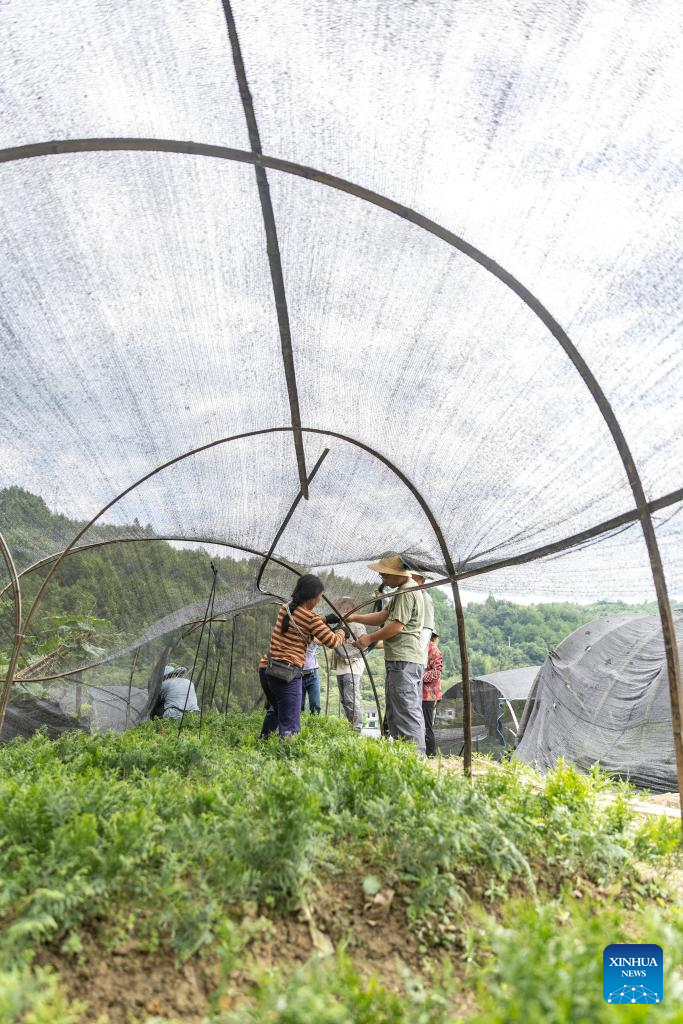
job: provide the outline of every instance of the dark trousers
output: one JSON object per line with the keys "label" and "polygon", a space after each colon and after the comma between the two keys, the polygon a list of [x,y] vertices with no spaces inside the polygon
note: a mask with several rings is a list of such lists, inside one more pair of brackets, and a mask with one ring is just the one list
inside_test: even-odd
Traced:
{"label": "dark trousers", "polygon": [[436,744],[434,731],[433,727],[436,707],[436,701],[426,701],[422,700],[422,707],[425,729],[425,745],[427,757],[436,755]]}
{"label": "dark trousers", "polygon": [[265,679],[266,681],[267,669],[264,667],[259,667],[258,671],[260,684],[264,695],[266,710],[270,705],[270,700],[268,692],[266,688]]}
{"label": "dark trousers", "polygon": [[267,670],[262,668],[259,672],[261,683],[268,705],[260,736],[264,739],[277,729],[281,738],[300,733],[300,722],[302,691],[302,678],[300,673],[292,681],[286,682],[268,674]]}

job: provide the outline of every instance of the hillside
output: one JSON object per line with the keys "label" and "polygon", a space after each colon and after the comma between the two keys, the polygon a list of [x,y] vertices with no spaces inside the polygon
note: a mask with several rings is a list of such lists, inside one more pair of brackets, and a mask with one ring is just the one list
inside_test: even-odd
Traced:
{"label": "hillside", "polygon": [[[465,611],[471,671],[476,674],[495,672],[517,667],[542,664],[547,654],[563,639],[582,625],[600,616],[631,612],[657,612],[656,604],[627,604],[623,602],[604,600],[586,605],[569,602],[545,603],[522,605],[490,596],[482,603],[470,603]],[[456,626],[451,604],[441,591],[434,590],[435,616],[440,635],[440,645],[444,653],[444,668],[447,676],[459,679],[460,661]]]}
{"label": "hillside", "polygon": [[[99,526],[97,537],[107,539],[127,537],[132,534],[151,538],[143,543],[119,543],[78,553],[65,560],[48,586],[34,629],[39,634],[46,617],[66,614],[87,615],[107,619],[112,627],[111,650],[139,636],[148,625],[177,608],[207,600],[211,579],[208,555],[200,549],[181,550],[164,541],[155,539],[152,531],[136,522],[128,526]],[[533,664],[541,664],[548,651],[579,626],[597,616],[621,611],[653,610],[654,606],[634,606],[602,600],[596,604],[553,603],[524,606],[491,597],[484,603],[467,605],[466,616],[471,669],[474,674]],[[0,517],[3,533],[20,566],[34,561],[37,551],[44,555],[62,548],[83,524],[50,511],[41,498],[14,486],[0,491]],[[223,669],[227,666],[230,647],[233,651],[233,692],[246,708],[259,697],[254,668],[268,641],[272,620],[271,608],[247,610],[239,616],[233,643],[231,624],[214,629],[210,662],[215,665],[221,652]],[[451,603],[443,591],[433,590],[437,628],[441,635],[446,682],[459,679],[460,663],[456,624]],[[260,561],[254,558],[236,559],[224,556],[212,559],[219,569],[222,589],[240,590],[252,587]],[[45,570],[38,571],[22,580],[25,606],[29,603]],[[360,599],[369,596],[365,589],[336,573],[335,585]],[[11,610],[6,600],[0,610],[5,649],[11,634]],[[179,647],[177,658],[192,662],[195,640]],[[371,662],[380,684],[384,678],[381,657],[376,654]],[[112,668],[113,678],[128,679],[128,661],[125,666]]]}

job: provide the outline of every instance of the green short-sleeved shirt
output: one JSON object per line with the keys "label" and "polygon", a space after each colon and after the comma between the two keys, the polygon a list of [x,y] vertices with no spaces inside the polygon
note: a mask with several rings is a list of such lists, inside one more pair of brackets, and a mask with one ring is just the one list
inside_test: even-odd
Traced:
{"label": "green short-sleeved shirt", "polygon": [[404,661],[422,665],[424,661],[423,653],[420,643],[420,633],[423,625],[424,611],[424,602],[422,593],[418,591],[402,593],[404,589],[414,586],[413,580],[408,580],[393,596],[389,604],[387,622],[394,620],[402,622],[405,628],[394,637],[384,640],[384,652],[386,661]]}

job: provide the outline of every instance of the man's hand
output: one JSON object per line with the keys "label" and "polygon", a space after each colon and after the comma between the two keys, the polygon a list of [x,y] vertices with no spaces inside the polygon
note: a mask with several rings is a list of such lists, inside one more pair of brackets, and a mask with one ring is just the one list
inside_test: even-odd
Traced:
{"label": "man's hand", "polygon": [[391,619],[378,629],[371,633],[359,637],[356,643],[360,650],[364,650],[370,644],[374,645],[394,637],[404,630],[404,624],[398,620]]}

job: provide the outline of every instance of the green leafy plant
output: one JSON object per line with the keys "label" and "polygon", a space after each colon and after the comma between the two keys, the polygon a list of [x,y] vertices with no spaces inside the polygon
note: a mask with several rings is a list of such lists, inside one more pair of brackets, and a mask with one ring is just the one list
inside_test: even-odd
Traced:
{"label": "green leafy plant", "polygon": [[[46,615],[40,622],[39,629],[25,638],[22,648],[20,666],[15,673],[15,679],[19,680],[58,671],[69,659],[86,662],[102,658],[108,649],[115,648],[120,641],[120,636],[113,628],[110,621],[90,615],[64,614]],[[6,672],[10,658],[9,651],[0,651],[0,673]]]}
{"label": "green leafy plant", "polygon": [[[53,743],[41,735],[0,747],[0,967],[10,972],[44,942],[76,957],[86,931],[108,950],[131,940],[145,950],[171,949],[180,962],[201,950],[220,951],[229,932],[232,955],[245,934],[233,928],[250,906],[249,916],[274,922],[298,909],[336,877],[367,901],[388,887],[399,893],[407,927],[417,936],[423,956],[437,961],[445,950],[455,963],[470,955],[472,968],[489,970],[494,956],[515,976],[515,942],[528,933],[532,957],[538,934],[549,935],[564,909],[580,901],[601,914],[615,901],[634,913],[644,900],[669,899],[663,878],[679,861],[673,833],[667,824],[637,821],[628,808],[629,791],[597,772],[584,777],[562,763],[544,778],[512,760],[471,781],[452,771],[436,771],[405,745],[358,739],[341,719],[306,719],[300,736],[286,743],[259,740],[260,716],[205,714],[200,738],[196,719],[161,733],[154,721],[119,735],[64,734]],[[441,1021],[437,1004],[396,1004],[392,994],[345,975],[357,994],[356,1005],[331,987],[329,1020],[345,1020],[369,999],[368,1021]],[[287,995],[293,1022],[316,1005],[330,979],[315,970],[302,981],[310,995]],[[524,907],[493,933],[487,923],[506,914],[506,904],[524,894]],[[265,1013],[277,1013],[275,990],[264,981],[259,998]],[[573,926],[576,934],[591,935],[590,912]],[[480,907],[489,915],[473,934],[469,925]],[[502,989],[506,980],[492,972],[489,983]],[[542,918],[543,904],[551,900],[553,918]],[[290,992],[286,975],[277,984]]]}
{"label": "green leafy plant", "polygon": [[0,972],[0,1024],[15,1024],[18,1020],[25,1024],[78,1024],[82,1019],[83,1005],[77,1002],[69,1004],[63,988],[54,974],[46,970],[40,969],[32,971],[26,968],[15,967]]}
{"label": "green leafy plant", "polygon": [[629,1006],[624,1014],[631,1021],[679,1022],[683,982],[677,970],[683,956],[683,922],[677,915],[670,924],[654,911],[634,918],[620,909],[602,908],[598,915],[579,906],[553,902],[543,907],[513,902],[505,908],[501,922],[487,921],[484,926],[485,938],[482,947],[483,966],[476,972],[480,1011],[473,1020],[477,1024],[564,1024],[575,1021],[611,1024],[615,1019],[615,1008],[604,1002],[602,983],[602,957],[604,946],[614,942],[653,942],[663,946],[665,967],[664,1001],[655,1008],[644,1005]]}
{"label": "green leafy plant", "polygon": [[404,993],[400,996],[387,990],[378,978],[362,978],[344,954],[340,952],[332,963],[313,961],[288,975],[283,972],[262,973],[252,996],[238,1010],[215,1013],[211,1019],[212,1024],[310,1024],[314,1021],[318,1024],[447,1024],[456,1020],[449,1008],[450,994],[441,986],[428,989],[406,976]]}

